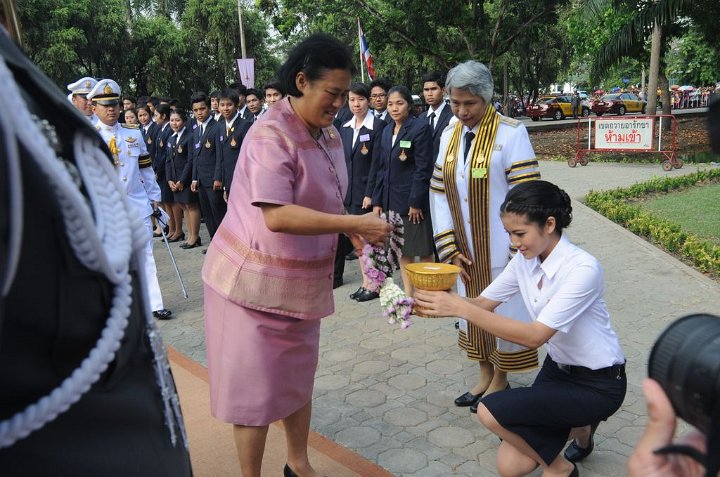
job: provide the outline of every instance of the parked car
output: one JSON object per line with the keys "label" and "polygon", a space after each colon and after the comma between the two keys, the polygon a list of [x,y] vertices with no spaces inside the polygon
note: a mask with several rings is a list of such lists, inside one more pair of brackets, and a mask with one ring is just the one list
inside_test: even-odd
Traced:
{"label": "parked car", "polygon": [[606,113],[610,113],[614,114],[623,115],[627,112],[638,112],[645,114],[646,102],[633,93],[614,93],[604,95],[598,100],[593,101],[591,109],[597,116],[601,116]]}
{"label": "parked car", "polygon": [[[526,115],[534,121],[538,121],[542,118],[551,118],[555,120],[563,119],[568,116],[572,117],[572,113],[571,96],[564,95],[560,96],[544,96],[527,108]],[[582,109],[581,114],[584,118],[589,115],[590,109],[585,104],[581,104]]]}

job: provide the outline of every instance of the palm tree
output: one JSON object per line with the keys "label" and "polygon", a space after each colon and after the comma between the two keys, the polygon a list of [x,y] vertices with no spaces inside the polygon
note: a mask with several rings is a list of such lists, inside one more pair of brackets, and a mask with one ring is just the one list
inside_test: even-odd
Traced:
{"label": "palm tree", "polygon": [[[648,35],[652,35],[650,67],[648,81],[647,110],[648,114],[655,114],[657,102],[656,94],[660,69],[660,58],[662,42],[662,27],[671,25],[676,19],[687,11],[696,2],[692,0],[640,0],[636,5],[638,9],[635,15],[599,50],[594,59],[592,70],[595,74],[619,63],[621,59],[639,48],[644,48],[644,43]],[[587,7],[596,13],[604,11],[606,7],[612,3],[617,3],[612,0],[587,0]],[[669,106],[666,99],[662,104]]]}

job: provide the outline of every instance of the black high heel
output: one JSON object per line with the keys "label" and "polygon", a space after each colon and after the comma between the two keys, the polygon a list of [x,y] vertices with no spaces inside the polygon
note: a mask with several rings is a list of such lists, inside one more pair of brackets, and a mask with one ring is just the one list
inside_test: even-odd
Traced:
{"label": "black high heel", "polygon": [[290,465],[286,464],[283,470],[283,473],[284,477],[300,477],[288,466]]}
{"label": "black high heel", "polygon": [[583,448],[577,445],[575,438],[564,452],[564,458],[573,463],[580,461],[590,455],[594,449],[594,435],[600,422],[591,424],[591,429],[588,446],[589,447]]}
{"label": "black high heel", "polygon": [[181,235],[173,239],[168,239],[168,242],[173,243],[185,240],[186,235],[183,233]]}
{"label": "black high heel", "polygon": [[190,243],[186,243],[180,246],[181,249],[190,249],[198,247],[202,245],[201,238],[200,240],[199,236],[195,243],[191,244]]}

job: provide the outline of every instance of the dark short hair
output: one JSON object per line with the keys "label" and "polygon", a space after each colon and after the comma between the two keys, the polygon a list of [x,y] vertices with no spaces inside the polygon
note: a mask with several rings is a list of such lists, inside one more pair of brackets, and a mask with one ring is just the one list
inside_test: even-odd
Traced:
{"label": "dark short hair", "polygon": [[170,115],[172,111],[170,107],[165,103],[161,103],[156,106],[156,111],[161,117],[165,116],[166,120],[169,120]]}
{"label": "dark short hair", "polygon": [[174,110],[171,111],[170,115],[174,115],[172,114],[179,115],[185,122],[187,119],[188,114],[187,111],[183,108],[179,107]]}
{"label": "dark short hair", "polygon": [[172,109],[173,105],[174,107],[178,107],[180,105],[180,101],[176,98],[172,98],[168,100],[168,104]]}
{"label": "dark short hair", "polygon": [[351,52],[348,47],[329,35],[322,33],[316,33],[301,42],[292,49],[287,59],[279,71],[279,80],[285,93],[295,97],[303,96],[296,86],[296,75],[302,71],[311,82],[323,77],[326,71],[339,69],[346,70],[351,74],[355,74],[356,70]]}
{"label": "dark short hair", "polygon": [[143,105],[147,105],[148,102],[150,98],[149,96],[142,96],[137,99],[137,104]]}
{"label": "dark short hair", "polygon": [[245,96],[247,93],[247,87],[240,82],[235,82],[228,85],[228,88],[234,90],[238,93],[239,96]]}
{"label": "dark short hair", "polygon": [[239,97],[238,93],[235,89],[227,88],[228,89],[223,89],[219,91],[218,96],[218,101],[225,99],[231,100],[236,107],[239,103]]}
{"label": "dark short hair", "polygon": [[136,103],[136,99],[132,96],[125,96],[123,99],[123,101],[127,100],[133,103],[134,104]]}
{"label": "dark short hair", "polygon": [[152,105],[156,107],[158,106],[160,102],[159,98],[154,96],[150,96],[147,101],[146,104],[149,103],[154,104]]}
{"label": "dark short hair", "polygon": [[536,180],[519,184],[509,191],[501,207],[500,214],[511,213],[526,216],[528,221],[535,223],[541,227],[545,225],[549,217],[554,217],[556,222],[556,230],[559,234],[565,228],[569,226],[572,220],[572,209],[571,200],[567,193],[554,184],[543,180]]}
{"label": "dark short hair", "polygon": [[386,93],[392,88],[392,84],[388,79],[384,78],[379,78],[372,81],[369,86],[370,90],[375,87],[379,87],[383,89]]}
{"label": "dark short hair", "polygon": [[282,96],[283,96],[287,95],[281,84],[279,80],[275,79],[273,79],[266,82],[263,86],[263,93],[265,93],[267,89],[274,89],[280,92]]}
{"label": "dark short hair", "polygon": [[219,92],[218,90],[212,90],[209,96],[210,99],[216,98],[214,99],[217,99]]}
{"label": "dark short hair", "polygon": [[423,85],[427,82],[436,82],[440,88],[445,88],[445,77],[441,72],[436,71],[432,72],[426,74],[422,76],[422,81]]}
{"label": "dark short hair", "polygon": [[[191,97],[191,101],[190,99],[191,105],[192,105],[199,102],[203,102],[209,107],[211,106],[210,99],[204,92],[195,92]],[[217,97],[217,92],[216,95],[212,97]]]}
{"label": "dark short hair", "polygon": [[397,85],[392,87],[388,90],[387,94],[388,98],[391,94],[396,93],[400,94],[406,102],[408,102],[410,108],[412,109],[414,102],[411,91],[407,87],[403,85]]}
{"label": "dark short hair", "polygon": [[262,101],[263,99],[264,101],[264,94],[262,93],[257,89],[251,88],[252,89],[247,89],[246,93],[246,97],[252,95],[256,96],[256,97]]}
{"label": "dark short hair", "polygon": [[354,83],[350,85],[349,91],[353,93],[364,97],[369,100],[370,94],[370,88],[366,84],[362,83]]}

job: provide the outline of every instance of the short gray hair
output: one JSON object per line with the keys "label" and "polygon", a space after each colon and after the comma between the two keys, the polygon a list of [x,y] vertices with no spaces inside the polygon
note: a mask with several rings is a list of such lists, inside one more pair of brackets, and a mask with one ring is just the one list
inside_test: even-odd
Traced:
{"label": "short gray hair", "polygon": [[490,70],[484,64],[471,60],[460,64],[451,69],[448,73],[446,81],[446,88],[449,94],[454,88],[467,91],[472,94],[481,97],[485,103],[489,103],[493,97],[494,85]]}

